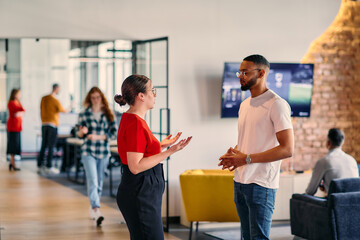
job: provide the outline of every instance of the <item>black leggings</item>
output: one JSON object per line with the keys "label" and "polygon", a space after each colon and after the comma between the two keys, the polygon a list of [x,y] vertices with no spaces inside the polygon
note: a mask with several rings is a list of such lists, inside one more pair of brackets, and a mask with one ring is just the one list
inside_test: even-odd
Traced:
{"label": "black leggings", "polygon": [[123,173],[121,183],[118,189],[117,198],[117,203],[121,212],[123,215],[130,233],[131,240],[160,240],[164,239],[163,225],[161,215],[162,193],[163,195],[165,183],[162,164],[159,164],[148,170],[135,175],[131,173],[127,165],[123,165]]}

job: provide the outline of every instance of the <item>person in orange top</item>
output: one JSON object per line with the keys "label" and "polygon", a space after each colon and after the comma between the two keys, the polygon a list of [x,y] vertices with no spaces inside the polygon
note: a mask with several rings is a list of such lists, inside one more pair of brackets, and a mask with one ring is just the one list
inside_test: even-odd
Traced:
{"label": "person in orange top", "polygon": [[49,174],[50,173],[58,174],[59,170],[52,167],[53,149],[55,145],[57,137],[57,128],[59,124],[59,112],[68,112],[62,106],[58,99],[56,97],[60,90],[59,84],[53,84],[52,93],[41,98],[41,110],[42,132],[42,142],[41,147],[37,161],[38,173],[42,173],[44,162],[44,158],[46,147],[48,150],[45,173]]}
{"label": "person in orange top", "polygon": [[7,143],[7,154],[10,154],[10,158],[9,171],[13,170],[18,171],[21,169],[15,166],[15,155],[21,155],[21,141],[22,121],[22,117],[25,110],[20,103],[21,93],[19,89],[12,89],[8,103],[9,117],[7,123],[7,130],[8,134]]}
{"label": "person in orange top", "polygon": [[125,79],[121,87],[122,95],[115,95],[114,100],[121,106],[129,103],[130,109],[122,115],[119,127],[117,139],[118,152],[123,164],[122,168],[123,172],[121,183],[118,189],[117,198],[117,204],[125,219],[132,240],[154,239],[159,240],[164,239],[163,226],[161,215],[162,196],[164,189],[164,179],[163,168],[161,162],[171,155],[181,150],[188,145],[192,137],[187,138],[175,143],[180,137],[181,133],[179,133],[174,137],[168,136],[160,142],[155,138],[144,119],[146,112],[154,107],[155,102],[156,92],[150,79],[142,75],[132,75]]}

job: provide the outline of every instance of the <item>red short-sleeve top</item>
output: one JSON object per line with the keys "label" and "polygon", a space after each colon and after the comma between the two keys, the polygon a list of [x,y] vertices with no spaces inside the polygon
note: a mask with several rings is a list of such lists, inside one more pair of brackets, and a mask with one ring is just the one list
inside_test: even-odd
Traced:
{"label": "red short-sleeve top", "polygon": [[16,100],[12,100],[8,102],[9,117],[7,123],[7,131],[12,132],[21,132],[22,130],[22,117],[20,116],[16,116],[16,113],[19,112],[25,111],[20,102]]}
{"label": "red short-sleeve top", "polygon": [[118,152],[121,159],[122,163],[126,165],[128,164],[127,157],[127,152],[133,152],[144,153],[144,157],[148,157],[160,153],[161,151],[160,143],[150,130],[145,120],[135,114],[123,113],[118,130],[117,141]]}

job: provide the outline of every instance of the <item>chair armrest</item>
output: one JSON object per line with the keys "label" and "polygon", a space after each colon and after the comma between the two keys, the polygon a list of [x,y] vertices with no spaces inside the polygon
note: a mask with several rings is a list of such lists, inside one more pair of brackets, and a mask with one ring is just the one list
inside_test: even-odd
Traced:
{"label": "chair armrest", "polygon": [[360,214],[359,216],[360,208],[360,192],[349,192],[345,193],[334,193],[329,196],[329,206],[331,207],[332,217],[332,224],[333,234],[338,237],[335,239],[354,239],[354,236],[360,236],[360,229],[358,225],[360,221]]}
{"label": "chair armrest", "polygon": [[303,194],[293,194],[292,197],[292,199],[301,200],[299,201],[304,201],[310,204],[314,204],[320,206],[327,207],[328,202],[327,199],[328,198],[324,198],[316,197],[311,195]]}
{"label": "chair armrest", "polygon": [[329,214],[329,210],[327,206],[327,199],[320,198],[304,194],[293,194],[290,200],[290,215],[291,233],[297,236],[308,239],[332,239],[331,234]]}
{"label": "chair armrest", "polygon": [[[360,206],[360,192],[348,192],[346,193],[335,193],[331,194],[329,199],[330,199],[329,203],[332,208],[343,207],[359,208]],[[360,216],[358,213],[359,217],[360,217]]]}

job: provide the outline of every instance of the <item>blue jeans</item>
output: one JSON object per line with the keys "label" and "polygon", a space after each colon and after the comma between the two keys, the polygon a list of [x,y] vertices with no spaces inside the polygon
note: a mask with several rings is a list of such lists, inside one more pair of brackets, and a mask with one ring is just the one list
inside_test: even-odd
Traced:
{"label": "blue jeans", "polygon": [[100,199],[102,191],[103,185],[104,171],[106,159],[99,159],[92,156],[86,155],[87,156],[82,155],[81,159],[85,170],[87,182],[87,189],[88,195],[90,202],[92,208],[96,208],[94,207],[100,208]]}
{"label": "blue jeans", "polygon": [[268,240],[269,238],[270,231],[275,201],[276,189],[271,189],[260,186],[256,184],[243,184],[234,182],[234,199],[237,210],[241,223],[241,234],[243,240],[257,240],[264,239]]}

